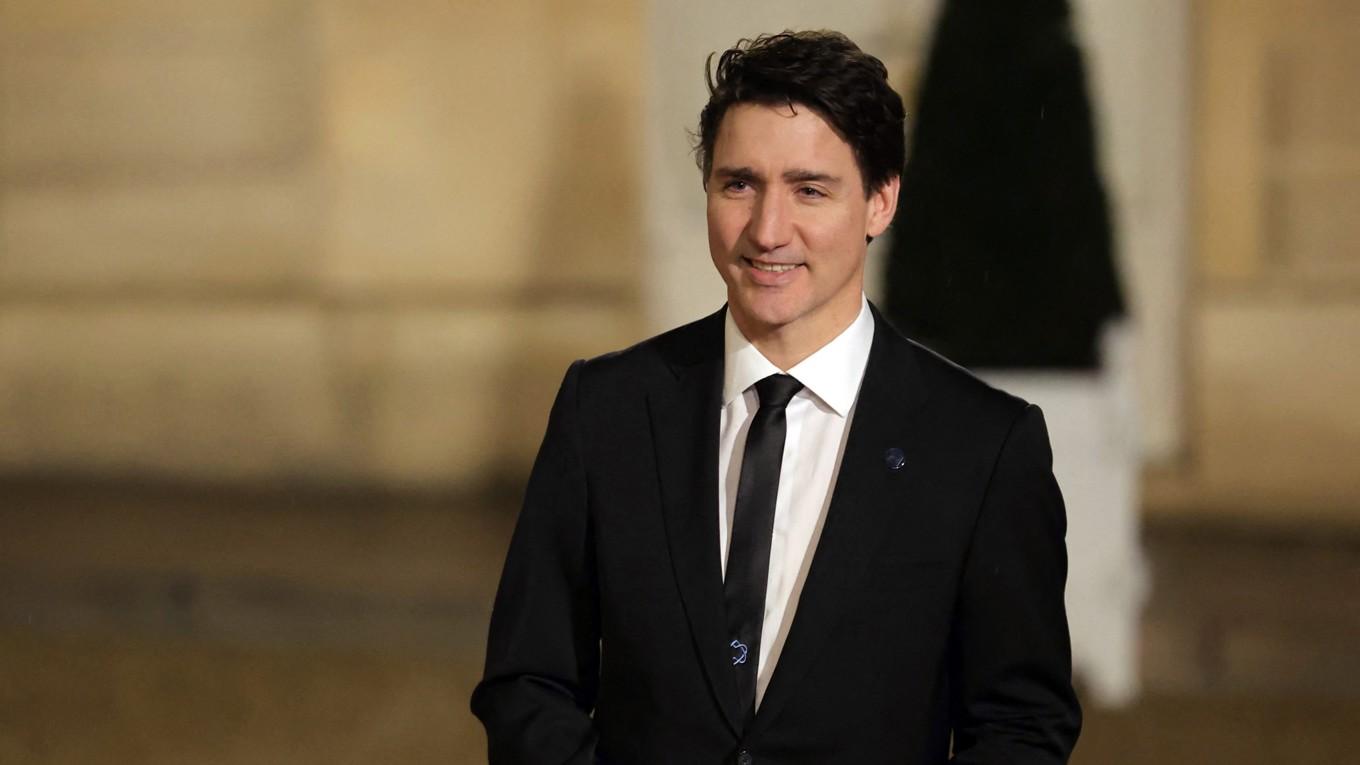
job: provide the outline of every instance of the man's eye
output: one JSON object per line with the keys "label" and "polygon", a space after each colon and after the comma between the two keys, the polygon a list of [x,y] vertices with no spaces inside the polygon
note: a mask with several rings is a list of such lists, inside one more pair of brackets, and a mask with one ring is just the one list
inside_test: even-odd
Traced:
{"label": "man's eye", "polygon": [[742,191],[748,188],[748,183],[743,180],[733,180],[728,182],[725,186],[726,189],[732,191]]}
{"label": "man's eye", "polygon": [[798,193],[803,196],[811,198],[819,198],[826,195],[821,190],[814,187],[805,186],[799,188]]}

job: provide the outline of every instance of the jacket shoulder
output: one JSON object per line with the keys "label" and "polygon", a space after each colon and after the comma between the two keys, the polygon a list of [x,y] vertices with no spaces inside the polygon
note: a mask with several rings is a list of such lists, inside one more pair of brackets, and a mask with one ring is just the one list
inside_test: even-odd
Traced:
{"label": "jacket shoulder", "polygon": [[998,388],[935,351],[903,335],[886,323],[880,326],[888,336],[887,344],[893,354],[909,360],[908,365],[915,373],[925,404],[946,419],[954,422],[1008,428],[1030,405],[1027,401]]}
{"label": "jacket shoulder", "polygon": [[720,359],[723,351],[722,341],[724,311],[720,309],[715,313],[641,341],[629,347],[576,362],[581,386],[591,391],[605,395],[643,389],[660,380],[672,379],[684,368],[707,359]]}

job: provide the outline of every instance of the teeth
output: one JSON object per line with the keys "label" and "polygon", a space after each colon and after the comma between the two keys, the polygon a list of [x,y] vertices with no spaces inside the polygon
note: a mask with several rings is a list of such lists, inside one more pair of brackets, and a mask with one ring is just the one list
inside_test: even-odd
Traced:
{"label": "teeth", "polygon": [[778,273],[786,272],[795,269],[798,265],[790,264],[767,264],[751,261],[752,265],[758,269],[764,271]]}

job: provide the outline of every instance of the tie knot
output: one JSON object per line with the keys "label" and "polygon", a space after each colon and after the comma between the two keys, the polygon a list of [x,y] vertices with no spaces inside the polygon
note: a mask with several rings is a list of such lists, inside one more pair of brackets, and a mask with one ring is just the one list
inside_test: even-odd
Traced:
{"label": "tie knot", "polygon": [[755,384],[761,408],[773,408],[784,409],[796,393],[803,388],[803,384],[791,376],[784,374],[773,374],[759,381]]}

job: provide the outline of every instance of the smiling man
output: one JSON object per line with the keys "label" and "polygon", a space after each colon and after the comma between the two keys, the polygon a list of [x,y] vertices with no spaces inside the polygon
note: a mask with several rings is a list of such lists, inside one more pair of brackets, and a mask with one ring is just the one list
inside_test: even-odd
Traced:
{"label": "smiling man", "polygon": [[868,188],[863,180],[851,147],[823,117],[805,105],[786,101],[769,103],[743,102],[730,105],[723,115],[710,147],[704,150],[705,162],[712,165],[706,174],[710,253],[728,288],[728,310],[743,336],[781,370],[794,366],[846,330],[862,310],[862,290],[867,238],[882,233],[893,219],[900,179],[893,175]]}
{"label": "smiling man", "polygon": [[492,763],[1065,763],[1080,729],[1063,603],[1065,516],[1039,409],[992,388],[895,332],[862,295],[867,245],[894,217],[904,156],[903,107],[880,62],[837,33],[806,31],[744,40],[720,57],[700,121],[698,156],[706,194],[710,255],[727,288],[727,304],[714,314],[623,351],[571,365],[555,402],[507,558],[493,613],[484,678],[474,693],[472,707],[486,726]]}

